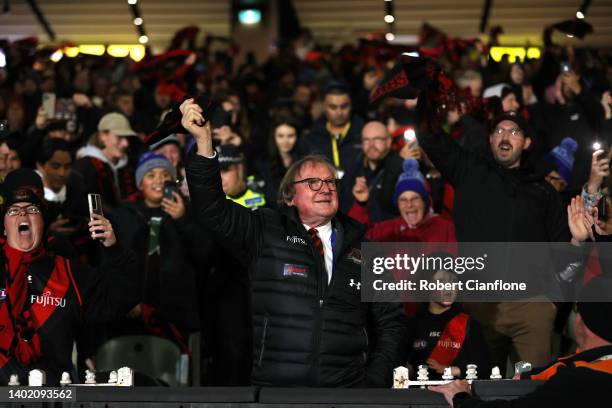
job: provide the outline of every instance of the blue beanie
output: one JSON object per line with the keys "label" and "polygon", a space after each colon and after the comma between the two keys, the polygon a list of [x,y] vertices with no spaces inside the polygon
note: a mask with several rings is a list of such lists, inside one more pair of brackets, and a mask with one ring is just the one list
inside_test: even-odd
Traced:
{"label": "blue beanie", "polygon": [[419,194],[425,202],[425,207],[428,208],[430,201],[430,197],[426,187],[425,179],[419,170],[419,165],[418,161],[412,158],[404,160],[402,167],[404,172],[400,175],[396,184],[395,191],[393,198],[393,202],[397,205],[398,200],[401,194],[406,191],[413,191]]}
{"label": "blue beanie", "polygon": [[560,145],[555,147],[550,153],[545,156],[545,160],[555,166],[560,176],[569,184],[571,177],[574,160],[574,153],[578,147],[578,143],[573,138],[567,137],[562,140]]}
{"label": "blue beanie", "polygon": [[146,173],[155,168],[162,168],[166,170],[171,176],[172,180],[176,180],[176,171],[171,162],[166,159],[163,155],[157,154],[153,152],[145,152],[139,159],[137,165],[135,176],[136,182],[136,186],[140,186],[140,184]]}

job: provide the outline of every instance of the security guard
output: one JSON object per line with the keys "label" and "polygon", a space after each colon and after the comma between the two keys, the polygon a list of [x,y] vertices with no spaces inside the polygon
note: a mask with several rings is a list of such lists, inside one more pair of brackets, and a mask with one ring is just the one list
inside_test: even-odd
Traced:
{"label": "security guard", "polygon": [[243,156],[238,147],[228,144],[217,146],[216,149],[219,155],[219,160],[221,172],[222,186],[227,198],[245,207],[253,210],[265,206],[266,203],[264,194],[260,193],[256,182],[252,175],[245,179],[244,172],[244,163]]}

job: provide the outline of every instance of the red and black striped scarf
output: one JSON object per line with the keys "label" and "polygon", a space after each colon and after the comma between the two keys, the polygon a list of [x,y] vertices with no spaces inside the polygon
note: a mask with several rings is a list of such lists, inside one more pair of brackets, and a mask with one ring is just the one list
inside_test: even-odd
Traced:
{"label": "red and black striped scarf", "polygon": [[22,365],[27,366],[42,357],[41,346],[41,339],[34,326],[31,311],[26,307],[28,292],[28,282],[27,277],[30,264],[38,260],[46,253],[43,246],[28,252],[22,252],[7,245],[4,241],[0,241],[3,256],[0,265],[3,269],[1,274],[5,293],[3,293],[4,300],[0,302],[0,368],[4,366],[12,356]]}

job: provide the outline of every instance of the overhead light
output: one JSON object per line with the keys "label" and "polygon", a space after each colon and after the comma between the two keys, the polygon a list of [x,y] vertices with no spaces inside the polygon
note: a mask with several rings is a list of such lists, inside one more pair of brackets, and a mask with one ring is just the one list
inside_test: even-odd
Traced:
{"label": "overhead light", "polygon": [[79,53],[90,55],[101,56],[105,53],[106,49],[107,48],[103,45],[99,44],[85,44],[83,45],[79,45],[78,49]]}
{"label": "overhead light", "polygon": [[392,33],[390,32],[385,34],[385,39],[390,42],[394,40],[395,39],[395,35]]}
{"label": "overhead light", "polygon": [[137,1],[139,0],[128,0],[128,2],[127,0],[128,4],[133,5],[137,4]]}
{"label": "overhead light", "polygon": [[576,17],[579,19],[584,19],[585,17],[582,11],[581,12],[580,10],[576,12]]}
{"label": "overhead light", "polygon": [[502,57],[507,54],[509,56],[508,59],[510,63],[514,63],[517,59],[522,60],[526,57],[530,59],[539,59],[541,56],[541,52],[539,48],[535,47],[530,47],[526,51],[524,47],[499,47],[498,46],[490,48],[490,55],[493,60],[497,62],[501,61]]}
{"label": "overhead light", "polygon": [[384,21],[389,24],[393,23],[395,19],[393,15],[388,14],[384,16]]}
{"label": "overhead light", "polygon": [[261,11],[254,9],[246,9],[238,11],[238,18],[240,22],[245,25],[253,25],[258,24],[261,20]]}
{"label": "overhead light", "polygon": [[[115,44],[113,45],[109,45],[107,48],[107,52],[110,56],[118,58],[122,58],[128,56],[130,52],[130,49],[131,45],[119,45]],[[137,46],[142,47],[142,44]]]}
{"label": "overhead light", "polygon": [[64,48],[64,54],[68,57],[72,58],[76,57],[79,53],[79,47],[68,47]]}
{"label": "overhead light", "polygon": [[135,17],[133,21],[134,25],[139,26],[143,24],[143,19],[139,17]]}
{"label": "overhead light", "polygon": [[1,49],[0,52],[0,68],[2,68],[6,67],[6,57],[3,51]]}
{"label": "overhead light", "polygon": [[56,50],[50,57],[51,60],[55,63],[59,62],[63,57],[63,53],[62,50]]}
{"label": "overhead light", "polygon": [[567,37],[570,38],[574,38],[574,35],[570,34],[567,34]]}
{"label": "overhead light", "polygon": [[143,59],[146,53],[145,47],[142,45],[134,45],[130,50],[130,56],[134,61],[138,62]]}
{"label": "overhead light", "polygon": [[145,35],[143,35],[139,37],[139,41],[141,44],[145,44],[148,43],[149,40],[147,36]]}

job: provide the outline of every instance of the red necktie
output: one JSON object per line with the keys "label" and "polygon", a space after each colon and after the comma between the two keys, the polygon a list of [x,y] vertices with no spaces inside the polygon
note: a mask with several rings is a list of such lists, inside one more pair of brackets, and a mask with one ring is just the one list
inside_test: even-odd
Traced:
{"label": "red necktie", "polygon": [[322,257],[324,257],[324,251],[322,242],[318,234],[318,232],[316,228],[312,228],[308,230],[308,232],[314,244],[315,248]]}

